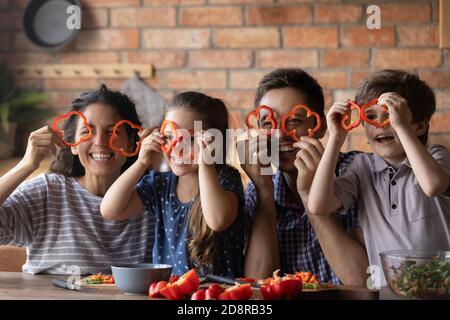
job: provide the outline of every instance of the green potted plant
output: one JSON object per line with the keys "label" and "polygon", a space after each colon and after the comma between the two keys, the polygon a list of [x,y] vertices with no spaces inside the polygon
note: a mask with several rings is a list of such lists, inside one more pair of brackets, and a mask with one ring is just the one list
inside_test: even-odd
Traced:
{"label": "green potted plant", "polygon": [[53,111],[41,108],[37,106],[46,100],[46,95],[41,91],[22,89],[16,86],[13,80],[12,73],[4,63],[0,63],[0,158],[7,158],[13,155],[24,152],[19,133],[28,133],[38,128],[48,118],[53,115]]}

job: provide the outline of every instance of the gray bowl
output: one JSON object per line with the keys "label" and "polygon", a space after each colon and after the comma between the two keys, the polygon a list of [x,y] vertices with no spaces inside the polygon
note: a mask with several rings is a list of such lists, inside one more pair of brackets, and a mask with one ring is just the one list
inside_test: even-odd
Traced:
{"label": "gray bowl", "polygon": [[114,275],[115,284],[120,290],[126,294],[142,294],[147,296],[151,283],[158,281],[169,281],[172,271],[172,266],[164,264],[153,264],[144,263],[140,264],[130,264],[111,266],[113,277]]}

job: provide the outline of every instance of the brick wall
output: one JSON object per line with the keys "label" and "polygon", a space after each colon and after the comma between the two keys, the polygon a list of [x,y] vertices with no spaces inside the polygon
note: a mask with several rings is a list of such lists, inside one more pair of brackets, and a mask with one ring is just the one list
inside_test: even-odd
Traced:
{"label": "brick wall", "polygon": [[[416,71],[435,89],[439,109],[432,122],[431,142],[438,142],[450,147],[450,52],[438,49],[438,1],[429,0],[421,1],[326,0],[322,1],[296,0],[82,0],[84,19],[82,31],[72,44],[60,52],[47,53],[29,43],[21,29],[21,16],[27,0],[0,0],[0,58],[14,64],[53,63],[153,63],[156,71],[155,77],[147,82],[169,99],[174,93],[190,89],[203,91],[226,100],[236,116],[241,117],[252,105],[256,85],[264,74],[278,67],[301,67],[311,72],[325,88],[327,107],[335,100],[353,97],[356,84],[369,72],[382,68],[403,68]],[[23,85],[40,87],[49,92],[52,107],[63,108],[81,91],[92,88],[102,81],[113,87],[120,87],[124,80],[101,79],[97,80],[54,80],[28,81]],[[380,4],[382,16],[382,30],[370,31],[366,28],[366,6],[370,4]],[[367,144],[360,129],[353,133],[346,147],[367,150]]]}

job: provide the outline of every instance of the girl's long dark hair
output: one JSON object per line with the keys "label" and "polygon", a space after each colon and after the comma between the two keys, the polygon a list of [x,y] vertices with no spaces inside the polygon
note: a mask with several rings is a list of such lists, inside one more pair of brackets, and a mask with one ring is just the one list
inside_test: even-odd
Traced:
{"label": "girl's long dark hair", "polygon": [[[177,95],[169,102],[167,111],[175,109],[185,109],[198,114],[198,119],[202,121],[204,130],[209,129],[216,129],[221,132],[223,139],[223,147],[221,151],[223,158],[223,163],[225,163],[226,153],[226,131],[229,127],[228,116],[228,111],[223,101],[198,92],[185,92]],[[188,249],[190,256],[190,262],[197,267],[211,269],[216,254],[217,244],[217,233],[208,227],[204,218],[201,206],[199,194],[197,194],[189,212],[187,221],[189,233],[188,240]],[[216,168],[221,167],[218,164]]]}
{"label": "girl's long dark hair", "polygon": [[[138,125],[142,125],[137,115],[134,102],[124,94],[117,91],[111,91],[103,83],[97,90],[83,93],[71,103],[70,111],[76,111],[83,112],[89,105],[97,103],[105,105],[114,108],[119,116],[123,119],[128,120]],[[77,177],[84,176],[85,170],[80,161],[78,156],[72,154],[69,147],[60,148],[55,160],[51,163],[50,172],[57,173],[70,177]],[[65,141],[74,141],[78,118],[72,117],[66,121],[63,128],[64,132]],[[133,144],[137,142],[139,138],[134,130],[130,126],[125,126],[128,137]],[[122,172],[124,171],[136,161],[137,157],[130,157],[122,167]]]}

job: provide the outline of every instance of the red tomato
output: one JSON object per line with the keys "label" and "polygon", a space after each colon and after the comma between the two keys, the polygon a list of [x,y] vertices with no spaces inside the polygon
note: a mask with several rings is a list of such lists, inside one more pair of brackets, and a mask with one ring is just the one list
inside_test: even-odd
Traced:
{"label": "red tomato", "polygon": [[191,300],[205,300],[206,295],[205,297],[206,290],[204,289],[200,289],[194,293],[191,298]]}

